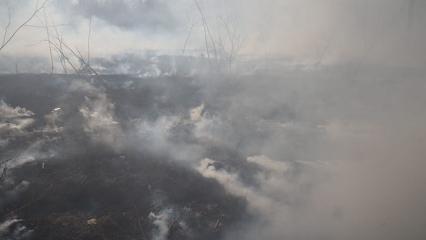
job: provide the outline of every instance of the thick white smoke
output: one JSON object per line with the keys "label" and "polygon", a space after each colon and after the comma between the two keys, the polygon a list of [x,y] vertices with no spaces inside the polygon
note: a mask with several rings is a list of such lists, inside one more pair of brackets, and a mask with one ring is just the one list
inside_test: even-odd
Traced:
{"label": "thick white smoke", "polygon": [[152,240],[164,240],[168,239],[168,235],[172,219],[172,209],[165,209],[156,214],[152,212],[149,215],[149,217],[152,221],[156,228],[153,233]]}
{"label": "thick white smoke", "polygon": [[7,104],[5,101],[1,100],[0,103],[0,140],[5,141],[4,137],[9,136],[13,137],[17,135],[22,135],[26,133],[26,128],[32,125],[34,121],[33,117],[34,113],[24,108],[17,106],[18,107],[13,107]]}
{"label": "thick white smoke", "polygon": [[114,109],[115,109],[114,103],[112,103],[103,89],[99,89],[87,82],[83,81],[76,81],[71,84],[69,88],[69,92],[78,92],[84,94],[84,101],[78,110],[83,118],[83,129],[92,139],[95,142],[107,144],[117,150],[121,147],[122,142],[122,130],[120,124],[116,120]]}

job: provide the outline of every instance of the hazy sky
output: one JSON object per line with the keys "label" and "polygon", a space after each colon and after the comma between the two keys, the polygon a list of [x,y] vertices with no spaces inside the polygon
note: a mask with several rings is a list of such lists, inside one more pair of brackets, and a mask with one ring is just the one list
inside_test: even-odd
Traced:
{"label": "hazy sky", "polygon": [[[341,62],[360,61],[384,64],[422,67],[426,62],[426,51],[422,44],[426,41],[426,35],[423,29],[426,23],[426,2],[418,0],[283,0],[231,0],[227,1],[197,0],[204,14],[212,36],[229,47],[232,39],[238,39],[236,45],[241,47],[240,53],[253,54],[263,56],[286,56],[301,61]],[[57,30],[69,44],[83,51],[87,49],[87,40],[90,18],[92,18],[91,55],[101,56],[138,50],[164,50],[175,52],[182,49],[186,43],[186,49],[204,49],[204,34],[202,20],[194,0],[95,0],[81,1],[49,0],[46,9],[28,24],[42,27],[47,19],[48,25],[60,25]],[[17,34],[16,39],[0,54],[17,55],[46,55],[48,51],[46,40],[46,29],[28,26]],[[37,0],[3,0],[0,6],[0,22],[3,29],[7,22],[7,5],[10,5],[13,26],[24,21],[35,7]],[[55,36],[55,30],[52,26],[49,31]]]}

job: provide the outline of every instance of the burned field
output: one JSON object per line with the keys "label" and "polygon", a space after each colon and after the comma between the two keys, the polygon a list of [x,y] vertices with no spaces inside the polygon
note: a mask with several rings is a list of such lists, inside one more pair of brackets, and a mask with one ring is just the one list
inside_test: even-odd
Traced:
{"label": "burned field", "polygon": [[[213,239],[218,238],[225,227],[231,225],[244,216],[244,201],[225,194],[223,189],[216,183],[205,180],[193,173],[170,163],[161,162],[153,157],[131,154],[125,156],[108,153],[107,149],[86,150],[84,154],[75,155],[57,162],[46,162],[43,169],[40,163],[28,164],[10,173],[14,181],[21,184],[14,187],[13,191],[17,191],[28,182],[27,190],[2,207],[2,216],[18,216],[24,220],[20,223],[34,231],[34,239],[122,239],[149,238],[155,226],[152,220],[153,213],[161,216],[162,211],[170,211],[170,219],[165,220],[169,230],[167,234],[170,239],[189,239],[194,238]],[[96,219],[91,224],[90,219]]]}
{"label": "burned field", "polygon": [[[228,194],[223,187],[213,180],[205,178],[185,164],[173,158],[173,154],[152,144],[153,134],[141,140],[133,131],[135,118],[157,119],[160,114],[173,114],[200,104],[200,97],[197,87],[191,84],[190,79],[181,79],[180,86],[163,87],[170,79],[137,79],[127,76],[113,76],[80,80],[76,76],[25,75],[1,76],[0,83],[0,92],[3,102],[1,136],[3,143],[1,147],[2,175],[0,186],[0,210],[1,222],[0,233],[3,239],[218,239],[226,231],[250,219],[244,199]],[[170,127],[172,141],[178,141],[201,146],[206,156],[216,154],[230,158],[239,154],[217,144],[201,143],[191,135],[192,122],[184,121]],[[134,85],[140,82],[138,86],[123,86],[124,77]],[[33,122],[24,126],[21,121],[30,117]],[[83,104],[91,113],[86,117]]]}
{"label": "burned field", "polygon": [[[423,72],[410,69],[349,65],[317,69],[295,70],[291,67],[275,72],[260,72],[248,74],[164,75],[153,77],[140,77],[129,75],[103,75],[17,74],[0,76],[0,238],[9,240],[90,239],[215,239],[273,240],[292,239],[368,239],[424,239],[424,160],[425,85]],[[355,69],[358,73],[356,78],[350,77]]]}

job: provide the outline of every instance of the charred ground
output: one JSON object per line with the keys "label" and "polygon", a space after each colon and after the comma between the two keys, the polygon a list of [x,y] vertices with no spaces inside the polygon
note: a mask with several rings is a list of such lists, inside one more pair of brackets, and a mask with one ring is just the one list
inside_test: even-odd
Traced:
{"label": "charred ground", "polygon": [[[26,150],[36,142],[41,142],[37,147],[38,157],[18,166],[7,169],[1,183],[0,215],[3,221],[10,219],[19,219],[6,226],[9,229],[1,234],[7,239],[150,239],[161,230],[154,222],[160,218],[162,212],[167,211],[167,239],[218,239],[226,230],[248,219],[244,200],[227,194],[221,185],[214,181],[203,177],[198,173],[174,160],[170,155],[152,151],[142,143],[136,143],[132,140],[126,139],[127,143],[116,149],[101,141],[92,141],[89,135],[83,128],[83,120],[79,113],[79,106],[89,99],[98,89],[113,102],[116,118],[124,132],[132,118],[139,116],[154,119],[161,115],[181,112],[197,104],[200,98],[197,86],[191,83],[191,79],[152,79],[138,80],[138,85],[134,86],[134,78],[127,76],[104,76],[97,78],[86,79],[94,89],[87,91],[68,92],[73,81],[82,81],[76,76],[52,75],[5,75],[0,77],[0,96],[12,106],[19,106],[33,110],[35,121],[32,126],[22,132],[4,131],[2,137],[7,137],[8,145],[2,149],[1,159],[3,168],[21,152]],[[48,123],[45,116],[55,108],[61,108],[62,114],[60,122],[54,123],[62,126],[62,131],[48,131],[44,128]],[[183,128],[174,130],[181,137],[176,137],[177,141],[195,141]],[[230,154],[226,147],[209,146],[205,149],[215,149],[214,153],[225,155]],[[123,87],[125,81],[132,81],[133,87],[129,86]],[[48,154],[53,149],[56,154]]]}

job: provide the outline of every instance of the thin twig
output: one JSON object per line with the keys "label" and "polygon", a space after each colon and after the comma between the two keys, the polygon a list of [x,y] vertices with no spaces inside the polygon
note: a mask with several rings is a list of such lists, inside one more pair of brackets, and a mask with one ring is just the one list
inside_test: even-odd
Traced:
{"label": "thin twig", "polygon": [[188,32],[188,34],[185,40],[182,52],[182,55],[184,55],[186,50],[187,44],[191,36],[194,25],[193,21],[191,25],[191,26]]}
{"label": "thin twig", "polygon": [[3,46],[4,44],[5,43],[8,31],[9,28],[11,24],[11,10],[9,5],[9,3],[7,7],[8,9],[8,22],[6,26],[5,27],[3,38],[2,43]]}
{"label": "thin twig", "polygon": [[63,53],[62,42],[63,42],[62,37],[59,32],[57,26],[59,26],[55,24],[53,19],[52,18],[53,27],[55,31],[57,40],[58,40],[59,44],[58,48],[60,49],[59,54],[59,59],[63,69],[64,73],[67,74],[66,61],[62,53]]}
{"label": "thin twig", "polygon": [[[78,69],[74,66],[70,59],[67,57],[62,48],[62,47],[59,46],[55,43],[51,41],[50,42],[52,46],[54,46],[57,51],[62,57],[73,69],[77,74],[79,73]],[[57,40],[61,43],[62,43],[62,40],[60,39]]]}
{"label": "thin twig", "polygon": [[209,27],[204,13],[198,1],[199,0],[194,0],[194,2],[201,16],[201,17],[203,24],[204,34],[206,47],[208,58],[209,56],[209,50],[208,45],[209,47],[208,40],[209,38],[211,43],[214,55],[215,60],[217,61],[218,56],[217,51],[216,43],[211,32]]}
{"label": "thin twig", "polygon": [[98,73],[92,68],[91,67],[84,59],[78,49],[76,51],[74,50],[68,45],[63,41],[62,43],[65,48],[67,48],[74,56],[75,57],[84,64],[84,66],[88,68],[93,74],[98,75]]}
{"label": "thin twig", "polygon": [[89,20],[89,28],[87,42],[87,62],[89,66],[90,64],[90,43],[92,24],[92,15]]}
{"label": "thin twig", "polygon": [[16,28],[13,32],[7,39],[0,47],[0,51],[8,45],[8,44],[22,28],[36,16],[41,9],[43,9],[48,1],[49,0],[45,0],[41,5],[41,6],[35,9],[35,10],[29,18]]}
{"label": "thin twig", "polygon": [[51,73],[55,72],[54,71],[54,63],[53,59],[51,43],[50,38],[51,40],[50,35],[50,31],[49,31],[47,15],[45,10],[45,8],[43,12],[44,14],[44,19],[46,31],[47,36],[48,40],[49,53],[50,57],[51,67]]}
{"label": "thin twig", "polygon": [[208,39],[206,26],[206,22],[204,16],[204,15],[200,6],[197,0],[194,0],[194,2],[201,16],[202,20],[204,35],[205,45],[207,57],[210,62],[210,55]]}
{"label": "thin twig", "polygon": [[[47,26],[45,25],[34,25],[29,24],[25,25],[25,27],[40,28],[44,28]],[[55,25],[54,24],[50,25],[46,25],[49,27],[66,27],[70,25],[68,24],[59,24]]]}

